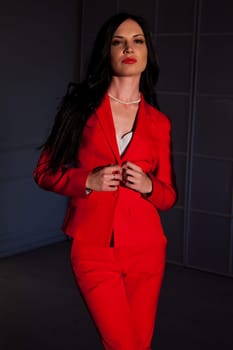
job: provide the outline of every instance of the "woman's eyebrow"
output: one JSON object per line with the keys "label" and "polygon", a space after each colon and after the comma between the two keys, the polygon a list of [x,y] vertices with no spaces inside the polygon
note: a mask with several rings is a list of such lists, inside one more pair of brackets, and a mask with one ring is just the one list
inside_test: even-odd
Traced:
{"label": "woman's eyebrow", "polygon": [[[113,38],[124,38],[124,36],[118,35],[114,35]],[[144,37],[144,34],[134,34],[133,37],[142,36]]]}

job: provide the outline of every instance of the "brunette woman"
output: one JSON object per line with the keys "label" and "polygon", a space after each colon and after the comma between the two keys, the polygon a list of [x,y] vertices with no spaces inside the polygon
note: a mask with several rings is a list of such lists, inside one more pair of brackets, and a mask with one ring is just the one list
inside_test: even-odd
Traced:
{"label": "brunette woman", "polygon": [[170,123],[167,117],[158,110],[155,89],[158,76],[158,66],[150,32],[143,18],[129,14],[121,13],[110,18],[104,25],[97,36],[85,80],[79,84],[71,84],[58,112],[51,133],[46,142],[34,174],[35,179],[40,187],[69,197],[70,200],[63,227],[64,232],[73,238],[71,253],[71,260],[76,280],[99,332],[105,349],[112,350],[151,350],[151,341],[153,333],[159,293],[163,276],[165,262],[166,240],[157,210],[167,210],[174,205],[176,197],[173,182],[170,151]]}

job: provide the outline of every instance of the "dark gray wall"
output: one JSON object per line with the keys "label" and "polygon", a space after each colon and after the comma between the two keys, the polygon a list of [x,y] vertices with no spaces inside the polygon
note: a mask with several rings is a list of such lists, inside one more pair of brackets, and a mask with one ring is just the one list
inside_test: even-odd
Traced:
{"label": "dark gray wall", "polygon": [[233,89],[232,81],[233,77],[232,61],[233,57],[233,23],[232,19],[233,5],[231,1],[227,0],[221,1],[198,0],[196,1],[178,1],[172,6],[170,1],[160,1],[158,37],[158,45],[162,71],[159,92],[162,109],[169,114],[173,122],[174,138],[174,159],[180,196],[176,208],[163,216],[169,239],[169,259],[190,266],[226,274],[232,274],[232,249],[233,223],[232,219],[233,185]]}
{"label": "dark gray wall", "polygon": [[0,179],[0,256],[4,256],[22,251],[64,239],[64,235],[60,232],[60,227],[66,206],[67,200],[59,196],[39,190],[34,183],[32,175],[39,153],[34,149],[44,141],[52,122],[59,100],[64,93],[68,81],[72,80],[77,69],[76,65],[78,25],[78,9],[76,0],[31,0],[10,0],[1,5],[0,18],[0,32],[1,52],[0,56],[1,82],[0,115],[1,119],[0,138],[0,162],[1,166]]}
{"label": "dark gray wall", "polygon": [[38,190],[33,182],[31,174],[38,155],[34,150],[34,146],[41,142],[49,129],[58,100],[61,96],[68,81],[83,75],[90,50],[97,31],[106,18],[121,10],[131,11],[147,18],[155,36],[155,42],[160,60],[161,72],[158,88],[158,94],[161,110],[168,114],[173,124],[173,156],[179,194],[179,199],[174,209],[161,213],[168,240],[168,260],[180,264],[220,273],[232,275],[233,267],[233,108],[233,41],[232,0],[200,0],[161,0],[136,1],[129,0],[101,1],[89,0],[82,1],[82,12],[76,1],[23,1],[19,4],[12,0],[1,13],[3,29],[0,33],[4,49],[0,59],[1,67],[4,67],[2,89],[1,116],[3,123],[0,133],[0,160],[3,170],[0,175],[1,199],[1,219],[0,252],[2,256],[64,238],[59,230],[66,206],[66,200],[58,196]]}

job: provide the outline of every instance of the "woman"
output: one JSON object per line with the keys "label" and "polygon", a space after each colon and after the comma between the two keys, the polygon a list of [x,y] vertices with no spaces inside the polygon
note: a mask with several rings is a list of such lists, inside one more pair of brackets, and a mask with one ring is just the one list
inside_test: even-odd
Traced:
{"label": "woman", "polygon": [[143,19],[129,14],[117,14],[105,23],[97,37],[89,65],[86,79],[80,85],[72,85],[64,99],[56,118],[54,126],[45,146],[34,173],[35,180],[41,188],[71,197],[63,227],[65,233],[73,238],[71,253],[71,260],[75,278],[101,336],[105,349],[118,350],[141,350],[150,349],[160,288],[164,271],[166,242],[157,209],[166,210],[173,206],[176,196],[172,181],[172,172],[170,156],[170,123],[166,116],[158,110],[154,88],[158,75],[158,68],[150,34]]}

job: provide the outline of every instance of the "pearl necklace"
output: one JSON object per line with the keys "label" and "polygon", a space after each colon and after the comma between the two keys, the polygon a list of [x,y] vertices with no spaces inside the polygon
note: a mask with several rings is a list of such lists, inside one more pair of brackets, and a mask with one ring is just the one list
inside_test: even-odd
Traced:
{"label": "pearl necklace", "polygon": [[127,105],[139,103],[141,101],[141,97],[140,96],[137,100],[127,101],[122,100],[115,97],[109,93],[108,92],[108,96],[115,101],[119,103]]}

